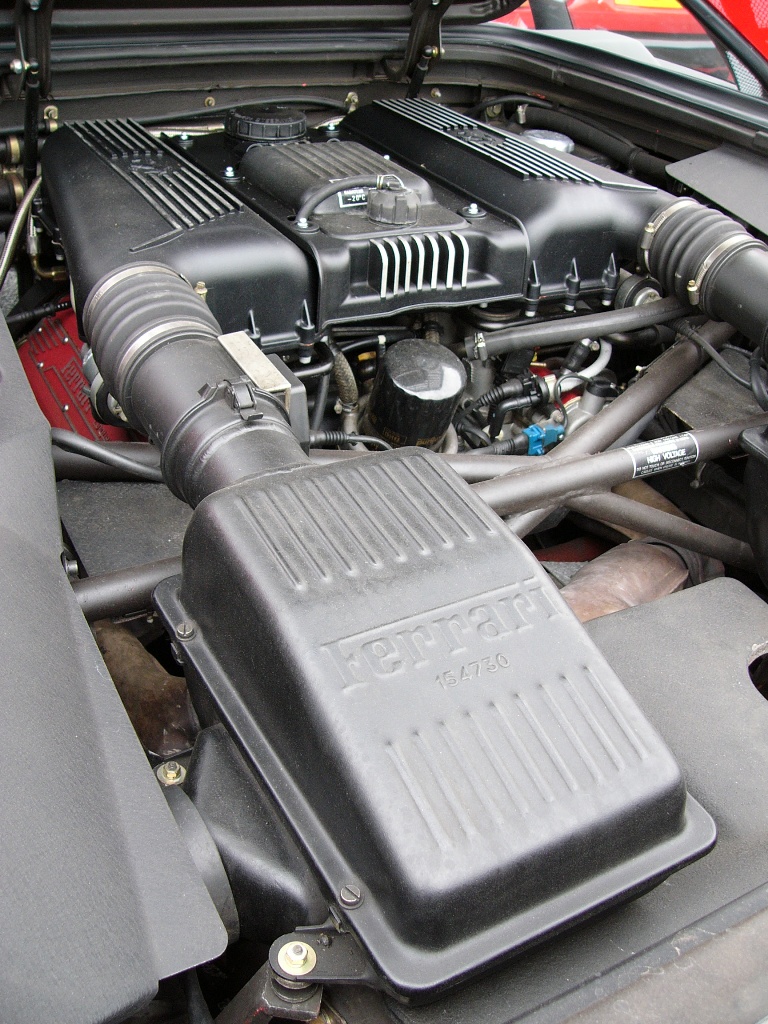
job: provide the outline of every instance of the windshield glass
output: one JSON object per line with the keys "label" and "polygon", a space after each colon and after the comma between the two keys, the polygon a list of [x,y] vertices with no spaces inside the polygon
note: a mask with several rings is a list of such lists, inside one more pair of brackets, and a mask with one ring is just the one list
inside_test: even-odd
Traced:
{"label": "windshield glass", "polygon": [[616,52],[631,59],[664,61],[692,73],[700,73],[754,95],[764,95],[759,83],[737,58],[715,43],[700,22],[675,0],[553,0],[531,0],[496,22],[520,29],[578,33],[578,41]]}

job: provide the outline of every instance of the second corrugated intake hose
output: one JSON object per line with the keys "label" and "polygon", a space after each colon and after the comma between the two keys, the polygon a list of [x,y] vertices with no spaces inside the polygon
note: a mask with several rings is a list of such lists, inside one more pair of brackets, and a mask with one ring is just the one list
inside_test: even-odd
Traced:
{"label": "second corrugated intake hose", "polygon": [[768,340],[768,246],[755,238],[740,224],[724,214],[703,206],[693,199],[683,198],[658,210],[645,228],[641,242],[642,258],[648,270],[668,292],[675,295],[679,300],[701,308],[710,318],[728,322],[765,351]]}
{"label": "second corrugated intake hose", "polygon": [[172,270],[157,264],[138,264],[108,275],[90,294],[83,313],[84,328],[103,379],[132,426],[148,435],[160,450],[163,476],[176,495],[194,507],[209,493],[247,477],[301,465],[308,461],[289,425],[284,407],[272,396],[258,389],[220,344],[221,327],[191,285]]}

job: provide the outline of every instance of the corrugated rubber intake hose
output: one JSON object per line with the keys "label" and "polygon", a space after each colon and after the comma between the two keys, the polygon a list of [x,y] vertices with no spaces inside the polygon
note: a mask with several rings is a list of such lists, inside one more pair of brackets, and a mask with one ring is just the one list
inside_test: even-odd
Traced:
{"label": "corrugated rubber intake hose", "polygon": [[188,282],[165,266],[139,263],[111,274],[91,291],[83,313],[84,327],[102,376],[132,426],[148,435],[160,450],[162,475],[175,494],[193,506],[213,491],[246,478],[306,464],[308,460],[291,429],[284,408],[273,396],[257,389],[220,344],[221,327]]}
{"label": "corrugated rubber intake hose", "polygon": [[753,342],[759,344],[764,355],[768,348],[768,246],[754,237],[740,224],[721,212],[707,208],[690,198],[683,198],[658,210],[645,228],[641,243],[641,251],[646,267],[668,292],[700,309],[713,319],[728,322]]}

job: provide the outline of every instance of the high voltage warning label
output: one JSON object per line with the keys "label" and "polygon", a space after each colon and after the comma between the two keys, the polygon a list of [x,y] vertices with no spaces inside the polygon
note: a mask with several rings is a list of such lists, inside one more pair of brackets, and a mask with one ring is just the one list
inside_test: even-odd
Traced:
{"label": "high voltage warning label", "polygon": [[699,450],[696,438],[688,432],[668,437],[639,443],[624,448],[633,460],[635,478],[642,477],[692,464],[698,460]]}

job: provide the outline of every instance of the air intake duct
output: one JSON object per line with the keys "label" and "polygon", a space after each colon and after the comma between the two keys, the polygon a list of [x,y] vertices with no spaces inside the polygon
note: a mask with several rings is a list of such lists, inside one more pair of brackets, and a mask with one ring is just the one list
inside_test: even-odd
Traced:
{"label": "air intake duct", "polygon": [[194,507],[209,493],[246,478],[308,462],[289,425],[285,410],[277,399],[256,387],[218,341],[222,332],[217,320],[187,282],[169,268],[156,264],[137,264],[113,273],[93,289],[83,312],[84,327],[102,376],[130,424],[148,435],[160,449],[162,474],[176,495]]}
{"label": "air intake duct", "polygon": [[643,261],[649,271],[669,293],[673,293],[682,301],[701,308],[709,317],[730,323],[766,352],[768,336],[768,246],[748,233],[742,225],[718,211],[707,208],[690,198],[684,198],[657,210],[644,229],[640,246]]}

